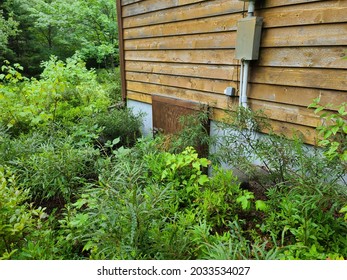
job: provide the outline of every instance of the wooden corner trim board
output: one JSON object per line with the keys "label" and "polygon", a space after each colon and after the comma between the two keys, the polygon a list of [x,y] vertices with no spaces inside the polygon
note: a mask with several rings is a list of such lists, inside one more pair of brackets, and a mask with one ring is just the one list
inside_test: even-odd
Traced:
{"label": "wooden corner trim board", "polygon": [[125,103],[126,100],[127,94],[126,84],[125,69],[125,65],[124,44],[124,32],[122,14],[122,0],[116,0],[117,18],[118,22],[118,26],[119,54],[120,69],[121,81],[121,89],[122,99]]}

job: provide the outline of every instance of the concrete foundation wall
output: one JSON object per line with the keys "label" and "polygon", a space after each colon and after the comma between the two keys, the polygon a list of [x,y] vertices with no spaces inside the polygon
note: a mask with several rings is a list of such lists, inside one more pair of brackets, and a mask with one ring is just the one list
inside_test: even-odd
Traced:
{"label": "concrete foundation wall", "polygon": [[132,100],[127,100],[127,107],[132,110],[135,115],[140,114],[142,114],[143,124],[142,123],[141,133],[145,136],[151,135],[153,131],[152,111],[152,107],[151,104],[141,102]]}

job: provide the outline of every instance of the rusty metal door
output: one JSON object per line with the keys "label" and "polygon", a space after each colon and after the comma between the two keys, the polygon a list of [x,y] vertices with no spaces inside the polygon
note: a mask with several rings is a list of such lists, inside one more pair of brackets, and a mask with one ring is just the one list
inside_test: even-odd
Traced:
{"label": "rusty metal door", "polygon": [[[159,95],[152,95],[152,105],[153,127],[153,133],[155,134],[159,132],[165,134],[174,134],[178,132],[182,129],[180,121],[180,117],[195,114],[203,112],[208,113],[208,106],[205,104],[171,97]],[[194,147],[199,153],[200,155],[207,156],[208,147],[204,146],[200,146],[198,147]],[[209,122],[205,125],[205,129],[208,133],[209,129]]]}

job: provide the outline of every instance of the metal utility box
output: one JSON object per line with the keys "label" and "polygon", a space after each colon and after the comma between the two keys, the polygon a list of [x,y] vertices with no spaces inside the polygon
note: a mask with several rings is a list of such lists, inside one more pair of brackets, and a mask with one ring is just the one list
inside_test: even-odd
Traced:
{"label": "metal utility box", "polygon": [[261,35],[261,31],[262,27],[263,19],[262,17],[247,17],[238,21],[237,28],[236,51],[236,59],[253,60],[258,60]]}

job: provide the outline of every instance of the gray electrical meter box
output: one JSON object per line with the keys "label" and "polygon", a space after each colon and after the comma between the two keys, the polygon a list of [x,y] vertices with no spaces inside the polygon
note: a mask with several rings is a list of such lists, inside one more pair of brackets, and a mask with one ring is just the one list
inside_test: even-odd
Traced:
{"label": "gray electrical meter box", "polygon": [[236,56],[235,54],[236,59],[253,60],[257,60],[259,55],[259,51],[263,18],[261,17],[255,17],[247,17],[242,19],[238,21],[237,27],[236,50]]}

